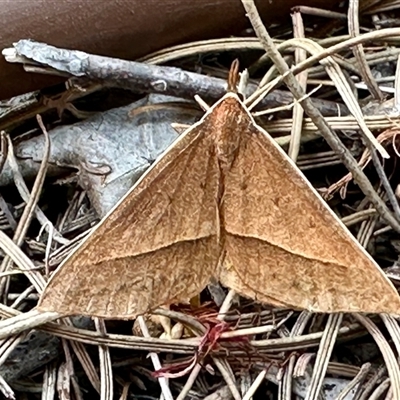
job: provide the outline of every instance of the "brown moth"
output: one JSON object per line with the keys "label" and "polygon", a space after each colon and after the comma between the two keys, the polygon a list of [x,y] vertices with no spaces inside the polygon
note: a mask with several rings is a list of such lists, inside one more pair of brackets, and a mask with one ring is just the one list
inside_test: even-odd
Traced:
{"label": "brown moth", "polygon": [[240,294],[269,304],[319,312],[349,312],[400,313],[400,298],[396,290],[378,266],[335,215],[287,155],[263,129],[257,126],[249,112],[236,94],[228,93],[174,142],[98,225],[90,235],[60,266],[51,278],[38,306],[41,311],[55,311],[65,315],[79,314],[109,318],[132,318],[160,306],[187,300],[200,292],[213,276]]}

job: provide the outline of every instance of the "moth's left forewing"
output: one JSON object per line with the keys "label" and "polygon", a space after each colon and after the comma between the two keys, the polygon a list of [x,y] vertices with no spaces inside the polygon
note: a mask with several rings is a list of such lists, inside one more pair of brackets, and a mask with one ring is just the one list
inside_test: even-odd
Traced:
{"label": "moth's left forewing", "polygon": [[324,202],[304,176],[284,152],[264,130],[257,126],[245,107],[241,105],[238,118],[241,122],[233,129],[239,129],[242,135],[235,161],[225,179],[224,207],[226,242],[226,260],[220,276],[221,282],[241,293],[266,302],[323,312],[357,311],[364,312],[397,312],[400,308],[400,299],[394,287],[374,261],[357,242]]}
{"label": "moth's left forewing", "polygon": [[207,284],[218,264],[219,255],[218,234],[218,217],[216,209],[216,200],[219,184],[219,171],[215,156],[209,124],[211,110],[201,121],[193,126],[167,150],[164,154],[143,176],[129,192],[101,222],[94,231],[62,264],[51,278],[37,308],[42,311],[56,311],[65,315],[86,315],[110,318],[132,318],[160,306],[186,300],[200,292]]}

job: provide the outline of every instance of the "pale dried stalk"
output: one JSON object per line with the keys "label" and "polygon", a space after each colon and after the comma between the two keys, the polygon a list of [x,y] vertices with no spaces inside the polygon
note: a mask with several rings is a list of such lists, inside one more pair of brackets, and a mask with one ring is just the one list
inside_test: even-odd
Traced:
{"label": "pale dried stalk", "polygon": [[[184,386],[176,399],[177,400],[184,400],[187,395],[194,384],[202,368],[201,364],[196,363],[198,364],[195,364],[192,370],[189,375],[188,379],[186,381]],[[227,385],[229,392],[231,396],[232,394],[229,387]]]}
{"label": "pale dried stalk", "polygon": [[[289,157],[293,159],[296,162],[300,149],[301,137],[303,123],[304,111],[302,105],[296,102],[293,109],[293,123],[291,131],[291,140],[289,146],[288,153]],[[295,37],[300,38],[304,38],[305,36],[303,21],[300,12],[294,12],[292,14],[293,32]],[[306,92],[308,75],[307,70],[305,70],[298,75],[297,78],[299,82],[299,86]],[[306,59],[307,55],[306,51],[300,48],[296,48],[295,53],[295,62],[296,64]]]}
{"label": "pale dried stalk", "polygon": [[[380,101],[382,101],[383,97],[382,93],[379,88],[376,82],[366,61],[362,44],[352,47],[352,50],[359,68],[358,72],[362,77],[364,81],[368,87],[371,93],[374,97]],[[352,37],[356,37],[360,35],[359,16],[359,0],[349,0],[348,18],[348,22],[349,32]]]}
{"label": "pale dried stalk", "polygon": [[[283,73],[282,76],[279,76],[270,82],[266,84],[259,87],[252,95],[248,97],[246,104],[252,103],[249,107],[251,109],[263,99],[268,93],[282,82],[284,75]],[[315,42],[308,39],[308,43],[313,43],[320,50],[314,53],[317,55],[320,54],[324,54],[324,56],[317,60],[324,64],[323,58],[332,57],[335,63],[342,65],[344,60],[338,57],[337,57],[328,49],[324,49]],[[283,50],[287,48],[295,48],[299,47],[304,46],[304,42],[300,39],[294,38],[296,39],[290,39],[280,44],[275,45],[278,51]],[[308,64],[308,60],[314,60],[314,56],[313,56],[301,62],[294,66],[293,66],[291,70],[293,74],[297,74],[312,66]],[[353,69],[353,65],[349,65],[345,64],[344,67],[351,70]],[[319,67],[314,67],[311,71],[319,68],[323,68],[323,65]],[[306,64],[307,68],[302,67]],[[358,73],[357,69],[354,73]],[[334,46],[335,48],[338,46]]]}
{"label": "pale dried stalk", "polygon": [[226,360],[226,359],[221,358],[213,357],[213,360],[215,364],[219,370],[231,392],[232,395],[235,400],[242,400],[242,398],[236,386],[236,384],[234,374],[232,370]]}
{"label": "pale dried stalk", "polygon": [[306,400],[317,400],[320,394],[330,358],[336,341],[340,326],[343,318],[343,314],[331,314],[328,318],[323,337],[322,336],[311,379],[305,399]]}
{"label": "pale dried stalk", "polygon": [[0,247],[4,252],[24,273],[31,283],[35,288],[39,294],[42,292],[45,285],[44,277],[38,272],[33,263],[26,255],[4,232],[0,230]]}
{"label": "pale dried stalk", "polygon": [[[50,143],[47,131],[44,131],[45,139],[45,145],[44,152],[40,168],[35,181],[36,186],[34,185],[31,193],[26,185],[15,157],[11,140],[7,135],[8,145],[8,161],[13,171],[13,176],[15,184],[21,197],[26,204],[24,211],[26,215],[23,220],[21,215],[20,223],[26,219],[28,220],[32,217],[32,213],[34,213],[38,221],[41,225],[46,227],[46,231],[49,232],[49,226],[52,224],[37,204],[37,197],[40,192],[43,181],[45,179],[49,155],[50,149]],[[59,244],[66,244],[70,241],[66,240],[53,226],[54,238]],[[19,237],[20,233],[16,231],[14,236]]]}
{"label": "pale dried stalk", "polygon": [[[375,147],[384,158],[390,158],[385,148],[378,142],[365,123],[362,111],[353,93],[348,81],[339,66],[332,57],[329,56],[321,60],[321,64],[325,66],[325,69],[331,79],[334,83],[345,104],[346,104],[352,114],[356,119],[367,140]],[[302,48],[313,54],[322,52],[324,49],[313,41],[308,39],[297,39],[297,46]],[[289,47],[289,40],[284,46],[281,46],[283,50],[287,44]]]}
{"label": "pale dried stalk", "polygon": [[254,381],[250,387],[245,395],[244,395],[242,400],[251,400],[256,391],[261,384],[264,380],[267,374],[267,369],[265,369],[259,373]]}
{"label": "pale dried stalk", "polygon": [[4,379],[0,374],[0,391],[2,392],[5,399],[9,399],[14,400],[16,399],[15,394],[13,390]]}
{"label": "pale dried stalk", "polygon": [[[392,128],[400,124],[400,116],[393,114],[383,115],[364,116],[364,120],[367,126],[371,130],[376,130],[380,131],[386,129]],[[340,117],[325,117],[325,119],[333,131],[348,130],[355,130],[359,129],[357,121],[353,116],[344,116]],[[276,121],[263,123],[262,127],[272,134],[278,134],[290,132],[292,121],[292,119],[283,119]],[[303,135],[308,135],[317,133],[318,129],[310,118],[304,118],[302,132]],[[277,141],[282,138],[279,137],[274,139]],[[315,138],[320,136],[314,135]]]}
{"label": "pale dried stalk", "polygon": [[[113,400],[114,396],[113,380],[113,376],[111,359],[110,352],[108,347],[101,344],[98,348],[99,354],[100,376],[101,383],[100,390],[100,400]],[[97,332],[99,332],[102,336],[106,335],[106,329],[104,321],[96,317],[94,320]]]}
{"label": "pale dried stalk", "polygon": [[[95,332],[47,322],[55,319],[61,315],[47,313],[47,317],[33,310],[26,313],[22,313],[0,304],[0,315],[7,317],[14,315],[14,317],[0,322],[1,326],[5,326],[5,328],[0,330],[0,338],[4,338],[9,336],[40,325],[40,330],[56,336],[96,346],[102,344],[112,347],[155,352],[169,352],[179,354],[193,354],[199,346],[201,338],[197,338],[184,340],[169,340],[109,334],[105,337],[99,335]],[[289,352],[318,346],[322,336],[323,332],[319,332],[310,334],[285,338],[250,341],[250,345],[254,347],[255,351],[262,353],[270,352]],[[340,328],[340,334],[344,337],[355,338],[362,334],[359,330],[359,325],[354,325]],[[239,350],[231,353],[234,355],[247,355]]]}
{"label": "pale dried stalk", "polygon": [[[40,195],[46,174],[49,156],[50,154],[50,142],[48,134],[42,123],[40,118],[38,115],[38,121],[42,128],[43,133],[45,137],[45,145],[43,157],[38,174],[33,185],[32,192],[27,202],[22,215],[19,221],[13,237],[13,241],[17,246],[21,246],[27,231],[30,225],[31,220]],[[13,146],[10,137],[7,137],[8,141],[8,159],[11,164],[16,164],[16,160],[13,151]],[[12,261],[6,252],[6,255],[1,263],[0,270],[2,272],[8,271],[12,264]],[[44,281],[40,274],[28,270],[24,273],[29,275],[36,274],[38,281],[41,281],[40,287],[38,293],[42,292],[44,288]],[[9,278],[0,281],[0,291],[3,295],[9,283]]]}
{"label": "pale dried stalk", "polygon": [[[387,370],[385,366],[384,365],[379,367],[378,368],[373,375],[363,386],[359,386],[354,395],[355,399],[353,400],[369,400],[370,396],[374,389],[378,384],[378,383],[382,381],[387,374]],[[390,386],[390,379],[385,379],[388,381]]]}
{"label": "pale dried stalk", "polygon": [[55,362],[53,362],[47,365],[46,364],[45,371],[43,377],[42,397],[40,398],[43,400],[53,400],[55,397],[56,391],[57,371],[57,367]]}
{"label": "pale dried stalk", "polygon": [[373,234],[377,221],[378,221],[377,216],[375,216],[363,221],[359,230],[357,233],[357,240],[359,241],[362,246],[366,248]]}
{"label": "pale dried stalk", "polygon": [[[19,294],[16,294],[16,297],[14,301],[9,307],[17,309],[21,304],[22,303],[30,297],[31,299],[36,300],[38,299],[38,294],[34,293],[35,289],[33,285],[29,285],[24,291]],[[11,298],[10,293],[7,298],[11,300]]]}
{"label": "pale dried stalk", "polygon": [[[73,376],[75,375],[73,363],[70,350],[68,345],[68,341],[62,338],[61,342],[63,350],[65,357],[65,361],[61,363],[58,369],[57,376],[58,374],[57,382],[56,386],[59,393],[59,397],[64,398],[70,398],[70,392],[74,393],[77,399],[78,400],[82,400],[81,392],[79,387],[76,387],[73,382],[74,382]],[[72,384],[72,390],[70,389]]]}
{"label": "pale dried stalk", "polygon": [[359,211],[352,214],[341,219],[343,223],[347,226],[351,226],[367,219],[376,215],[376,210],[373,208],[367,208],[369,209]]}
{"label": "pale dried stalk", "polygon": [[397,351],[398,355],[400,355],[400,328],[398,323],[395,318],[385,314],[381,314],[380,316],[384,323],[392,339]]}
{"label": "pale dried stalk", "polygon": [[[297,99],[289,104],[273,108],[270,108],[259,111],[254,112],[253,114],[255,117],[260,116],[264,116],[270,114],[279,112],[284,111],[288,111],[295,107],[296,105],[300,106],[301,102],[306,98],[310,97],[319,90],[322,86],[323,85],[319,85],[308,93],[307,93],[302,97],[299,99]],[[256,103],[256,102],[253,103],[249,105],[249,110],[253,109],[255,107]],[[261,101],[265,93],[264,93],[262,97],[261,96],[259,100]]]}
{"label": "pale dried stalk", "polygon": [[[213,357],[214,362],[220,371],[231,392],[232,395],[235,400],[241,400],[241,396],[237,388],[234,374],[227,360]],[[218,320],[223,321],[227,312],[228,312],[232,304],[232,302],[236,294],[234,290],[229,290],[228,294],[227,294],[221,307],[219,313],[217,317]]]}
{"label": "pale dried stalk", "polygon": [[[97,370],[83,343],[80,343],[76,341],[70,341],[70,345],[80,363],[94,389],[100,394],[100,379],[98,375]],[[74,326],[70,318],[62,318],[62,324],[72,327]]]}
{"label": "pale dried stalk", "polygon": [[[43,313],[39,313],[36,309],[20,315],[17,311],[13,312],[18,315],[0,322],[0,338],[5,338],[36,327],[57,319],[63,317],[58,313],[49,312]],[[40,293],[45,284],[42,276],[37,271],[31,261],[13,241],[0,230],[0,247],[13,261],[21,270],[29,272],[28,276],[38,292]],[[96,376],[95,368],[82,344],[83,343],[71,343],[88,376],[95,388],[98,387],[96,380],[90,377]],[[72,323],[64,318],[64,323],[73,325]]]}
{"label": "pale dried stalk", "polygon": [[[169,386],[168,379],[167,379],[163,377],[157,377],[158,381],[161,388],[162,393],[164,397],[164,400],[173,400],[173,397]],[[144,337],[151,337],[144,319],[141,315],[138,318],[139,325],[141,329],[142,333]],[[158,356],[156,353],[152,352],[150,355],[153,365],[155,371],[160,370],[162,367]]]}
{"label": "pale dried stalk", "polygon": [[359,371],[357,375],[346,387],[340,394],[337,398],[336,400],[345,400],[347,396],[355,387],[359,385],[364,381],[371,369],[371,364],[369,363],[365,363],[367,364],[363,364]]}
{"label": "pale dried stalk", "polygon": [[[400,371],[398,363],[396,358],[389,344],[383,335],[379,330],[375,324],[368,318],[359,314],[354,314],[354,316],[368,331],[374,339],[381,352],[387,367],[393,393],[395,399],[400,399]],[[385,317],[384,321],[386,325],[387,320]]]}
{"label": "pale dried stalk", "polygon": [[[377,30],[360,35],[354,38],[347,39],[342,41],[328,48],[324,49],[321,53],[315,54],[308,58],[304,61],[293,67],[292,72],[294,75],[310,67],[314,64],[329,56],[333,56],[336,53],[340,53],[340,51],[345,50],[353,46],[367,42],[372,42],[375,38],[376,40],[393,37],[400,37],[400,28],[386,28],[388,29]],[[288,42],[293,41],[295,46],[297,42],[293,39],[289,39]]]}
{"label": "pale dried stalk", "polygon": [[[283,377],[278,384],[279,385],[278,400],[291,400],[292,394],[292,385],[293,373],[297,356],[292,355],[286,368],[283,373]],[[290,333],[290,337],[302,335],[308,323],[311,318],[312,314],[308,312],[302,312],[297,319]]]}
{"label": "pale dried stalk", "polygon": [[214,39],[191,42],[166,48],[150,54],[138,59],[138,62],[145,62],[149,64],[163,64],[184,57],[206,53],[230,50],[250,49],[257,50],[261,50],[262,48],[259,42],[256,38],[246,38],[232,37],[230,38]]}
{"label": "pale dried stalk", "polygon": [[394,97],[394,105],[395,109],[399,110],[400,108],[400,55],[399,53],[398,58],[396,65],[396,69],[394,85],[395,90]]}
{"label": "pale dried stalk", "polygon": [[12,351],[26,338],[27,334],[24,332],[16,336],[12,336],[6,339],[3,339],[0,344],[0,365],[3,365],[7,360]]}
{"label": "pale dried stalk", "polygon": [[[40,294],[45,286],[45,281],[43,277],[37,270],[31,261],[12,240],[0,230],[0,246],[10,259],[23,271],[37,291]],[[37,326],[47,322],[52,321],[60,317],[59,313],[44,313],[41,315],[34,311],[15,318],[0,322],[0,330],[3,334],[6,337]],[[80,343],[73,343],[72,346],[86,371],[95,388],[96,388],[96,381],[91,378],[96,375],[95,368],[82,344]],[[36,186],[34,185],[30,199],[25,209],[32,210],[35,206],[40,188],[45,176],[45,167],[36,181]],[[48,152],[50,147],[48,141],[45,153],[44,162],[45,166],[47,162]],[[47,131],[43,129],[44,134],[47,136]],[[65,319],[64,323],[68,323]],[[10,143],[10,150],[12,148]]]}
{"label": "pale dried stalk", "polygon": [[369,400],[376,400],[381,399],[384,393],[387,392],[387,397],[386,395],[385,400],[392,400],[393,398],[390,392],[390,388],[391,388],[390,384],[390,380],[389,378],[385,380],[373,391],[373,392],[368,399]]}

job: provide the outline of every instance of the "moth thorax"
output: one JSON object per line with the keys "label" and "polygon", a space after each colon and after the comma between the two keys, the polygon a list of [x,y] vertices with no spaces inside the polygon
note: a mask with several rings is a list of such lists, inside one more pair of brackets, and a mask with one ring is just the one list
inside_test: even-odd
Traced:
{"label": "moth thorax", "polygon": [[224,165],[228,167],[232,164],[237,155],[238,150],[240,145],[240,137],[235,130],[229,130],[223,129],[220,133],[215,143],[216,149],[215,149],[217,157],[219,161],[222,166]]}

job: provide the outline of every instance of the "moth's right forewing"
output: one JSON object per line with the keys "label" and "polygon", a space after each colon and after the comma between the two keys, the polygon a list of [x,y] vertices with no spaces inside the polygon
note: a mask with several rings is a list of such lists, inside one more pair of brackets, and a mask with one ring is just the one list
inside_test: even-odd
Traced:
{"label": "moth's right forewing", "polygon": [[378,266],[324,202],[312,186],[289,158],[267,133],[256,125],[243,106],[236,111],[241,125],[236,126],[242,133],[242,140],[235,161],[225,179],[224,207],[226,242],[226,260],[220,276],[222,283],[242,294],[263,302],[320,312],[378,312],[398,313],[400,309],[400,298],[396,290]]}

